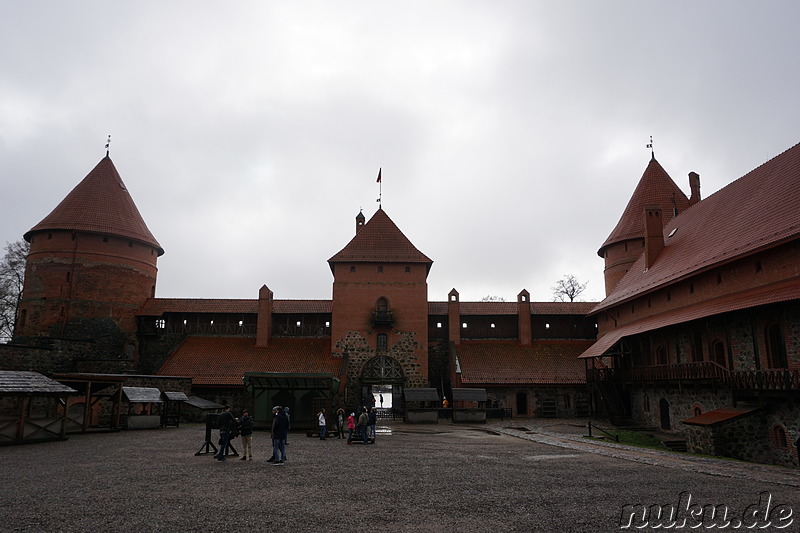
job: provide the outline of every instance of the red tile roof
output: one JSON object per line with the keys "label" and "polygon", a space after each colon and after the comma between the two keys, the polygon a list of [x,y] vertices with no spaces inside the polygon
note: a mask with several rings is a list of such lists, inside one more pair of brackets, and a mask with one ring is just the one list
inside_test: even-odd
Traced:
{"label": "red tile roof", "polygon": [[328,260],[333,270],[333,263],[342,262],[377,262],[388,263],[392,262],[409,263],[426,263],[429,270],[433,261],[417,249],[399,229],[383,210],[379,208],[370,220],[358,231],[353,239],[340,251]]}
{"label": "red tile roof", "polygon": [[52,230],[76,230],[117,236],[145,243],[157,248],[158,254],[162,255],[164,251],[147,227],[114,165],[109,157],[105,157],[97,165],[58,205],[52,212],[23,236],[28,242],[34,232]]}
{"label": "red tile roof", "polygon": [[591,345],[593,341],[563,340],[535,342],[529,346],[523,346],[515,341],[464,341],[456,347],[461,371],[461,382],[465,385],[525,385],[576,384],[585,383],[585,371],[584,364],[577,356]]}
{"label": "red tile roof", "polygon": [[[531,313],[538,315],[586,315],[596,306],[598,302],[530,302]],[[459,302],[459,314],[464,315],[516,315],[518,311],[517,302]],[[429,315],[448,315],[448,302],[429,302]]]}
{"label": "red tile roof", "polygon": [[682,421],[685,424],[703,426],[712,426],[751,414],[759,409],[756,407],[726,407],[716,409]]}
{"label": "red tile roof", "polygon": [[677,206],[678,212],[682,212],[689,207],[689,200],[654,157],[649,163],[644,172],[617,225],[600,248],[597,254],[603,257],[604,248],[612,244],[635,238],[644,238],[644,229],[643,210],[645,205],[657,205],[661,207],[664,221],[670,221],[673,217],[673,209]]}
{"label": "red tile roof", "polygon": [[645,318],[626,324],[610,331],[601,337],[587,350],[579,357],[584,358],[601,356],[622,338],[645,332],[718,314],[776,302],[800,299],[800,277],[778,283],[729,294],[719,297],[705,300],[695,304]]}
{"label": "red tile roof", "polygon": [[337,375],[341,367],[342,359],[330,356],[330,339],[286,338],[273,338],[267,348],[255,347],[255,337],[202,337],[190,336],[185,339],[157,373],[157,375],[187,376],[192,378],[193,385],[218,386],[243,385],[242,379],[245,372],[315,373],[329,373]]}
{"label": "red tile roof", "polygon": [[650,268],[645,271],[643,254],[634,264],[609,296],[592,311],[597,312],[695,273],[797,238],[800,232],[800,144],[798,144],[688,209],[666,225],[664,231],[666,245]]}
{"label": "red tile roof", "polygon": [[[258,299],[191,299],[169,298],[151,298],[144,305],[137,314],[141,316],[160,316],[166,313],[205,313],[258,314]],[[285,314],[324,313],[331,313],[333,303],[329,300],[273,300],[273,313]]]}

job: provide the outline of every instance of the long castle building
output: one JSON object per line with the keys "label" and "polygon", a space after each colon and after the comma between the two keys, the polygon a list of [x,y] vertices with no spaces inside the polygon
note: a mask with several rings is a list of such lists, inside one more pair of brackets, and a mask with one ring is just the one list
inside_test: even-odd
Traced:
{"label": "long castle building", "polygon": [[309,423],[319,405],[362,405],[374,390],[390,390],[393,405],[402,405],[404,390],[436,388],[440,399],[466,388],[485,389],[489,404],[509,410],[514,416],[606,416],[617,423],[634,423],[670,432],[690,450],[765,462],[797,464],[800,382],[800,144],[701,201],[699,176],[691,172],[687,197],[653,156],[615,228],[597,252],[605,263],[606,298],[601,302],[533,302],[523,288],[514,302],[462,302],[455,288],[442,301],[430,300],[426,281],[434,261],[414,246],[385,211],[379,208],[368,221],[362,212],[355,217],[355,233],[327,263],[333,275],[331,300],[276,299],[266,284],[254,291],[254,299],[169,299],[156,297],[157,260],[164,252],[141,217],[110,157],[105,157],[54,210],[23,236],[31,245],[15,339],[0,348],[0,369],[63,373],[133,374],[181,377],[191,380],[191,393],[218,401],[250,406],[258,422],[267,423],[271,405],[290,405],[296,423]]}

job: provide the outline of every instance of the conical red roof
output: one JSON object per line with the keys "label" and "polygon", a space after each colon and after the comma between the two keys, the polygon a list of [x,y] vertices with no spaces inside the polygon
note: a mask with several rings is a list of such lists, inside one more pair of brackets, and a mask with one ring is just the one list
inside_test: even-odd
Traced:
{"label": "conical red roof", "polygon": [[673,210],[677,208],[678,214],[689,207],[689,200],[655,158],[652,158],[645,170],[632,196],[615,228],[600,248],[597,254],[603,257],[604,248],[613,244],[627,240],[638,238],[644,238],[644,231],[643,210],[645,205],[656,205],[661,206],[664,224],[670,221],[673,217]]}
{"label": "conical red roof", "polygon": [[353,239],[340,251],[328,260],[332,268],[332,263],[341,262],[372,262],[427,263],[428,271],[433,261],[417,249],[399,229],[383,210],[379,208],[370,220],[358,231]]}
{"label": "conical red roof", "polygon": [[158,249],[158,254],[162,255],[164,251],[154,237],[145,223],[118,172],[110,158],[106,156],[97,165],[55,208],[52,212],[23,236],[29,242],[32,234],[39,231],[56,230],[72,230],[111,235],[130,239],[148,244]]}

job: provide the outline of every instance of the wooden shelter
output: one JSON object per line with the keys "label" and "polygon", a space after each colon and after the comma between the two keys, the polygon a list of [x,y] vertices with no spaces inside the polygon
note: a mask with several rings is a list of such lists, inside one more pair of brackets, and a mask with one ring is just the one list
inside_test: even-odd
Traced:
{"label": "wooden shelter", "polygon": [[128,403],[128,410],[125,419],[125,425],[126,429],[151,429],[161,427],[161,412],[164,401],[161,392],[158,388],[144,387],[122,387],[123,396]]}
{"label": "wooden shelter", "polygon": [[122,398],[122,384],[129,378],[123,375],[84,373],[53,374],[53,379],[78,391],[79,396],[70,400],[67,411],[67,433],[88,432],[92,430],[110,430],[114,431],[120,429],[120,406]]}
{"label": "wooden shelter", "polygon": [[0,445],[16,444],[66,439],[67,413],[66,405],[69,396],[79,394],[76,390],[35,372],[13,371],[0,371]]}
{"label": "wooden shelter", "polygon": [[405,408],[405,420],[409,423],[438,423],[438,408],[440,404],[440,400],[437,389],[433,388],[413,388],[404,390]]}
{"label": "wooden shelter", "polygon": [[487,396],[486,389],[480,388],[452,388],[453,422],[464,422],[468,423],[479,422],[486,423]]}

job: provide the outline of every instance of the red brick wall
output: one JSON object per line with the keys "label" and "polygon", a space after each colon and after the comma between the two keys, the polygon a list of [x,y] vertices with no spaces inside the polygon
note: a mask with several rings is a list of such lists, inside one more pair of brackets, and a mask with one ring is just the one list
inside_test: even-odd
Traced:
{"label": "red brick wall", "polygon": [[77,233],[73,240],[73,233],[68,231],[37,232],[32,241],[30,253],[27,260],[25,284],[17,332],[19,336],[60,335],[61,325],[75,317],[80,319],[111,318],[132,338],[136,327],[134,315],[148,297],[155,295],[157,250],[151,246],[122,238],[93,234]]}
{"label": "red brick wall", "polygon": [[[334,355],[341,355],[341,350],[346,344],[345,339],[357,332],[373,350],[377,347],[377,335],[384,332],[387,336],[389,350],[411,334],[418,340],[425,341],[428,337],[427,269],[424,264],[384,263],[341,263],[334,266],[333,307],[331,324]],[[393,326],[373,326],[370,320],[380,297],[387,299],[389,311],[393,314]],[[418,342],[413,353],[416,363],[415,372],[427,381],[428,371],[427,342]],[[412,369],[404,368],[407,373]]]}
{"label": "red brick wall", "polygon": [[618,243],[608,246],[604,252],[605,267],[604,272],[606,295],[609,295],[614,289],[622,278],[633,264],[644,251],[644,239],[639,238]]}

